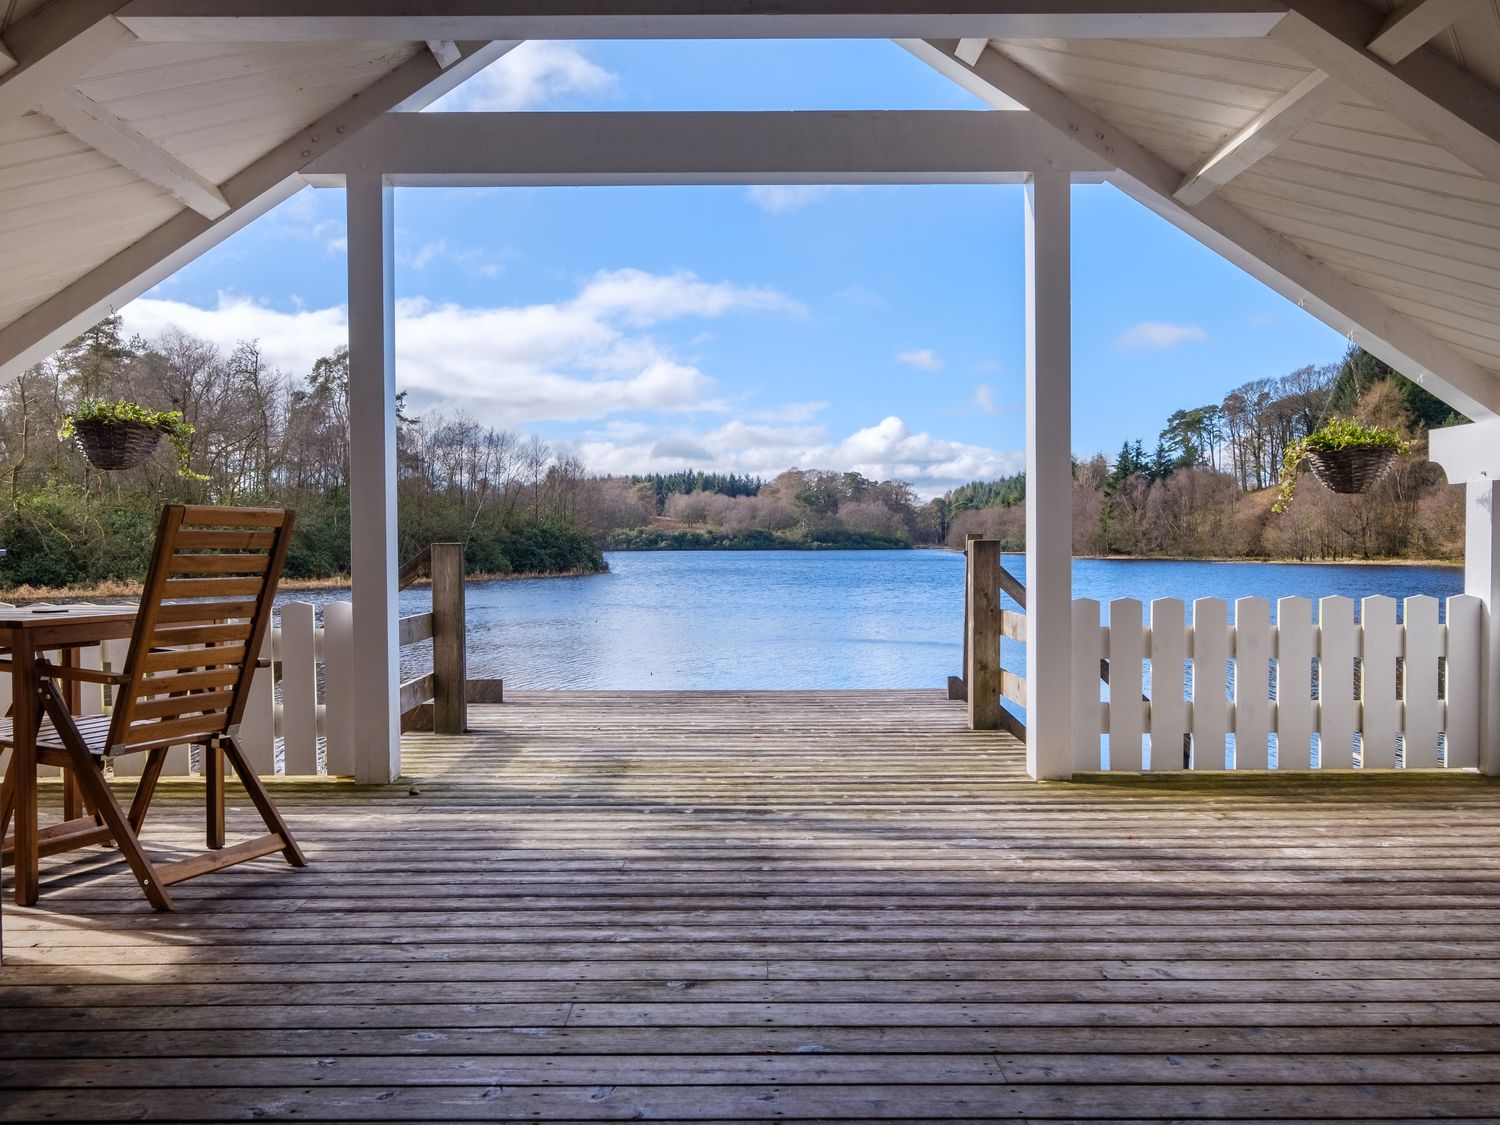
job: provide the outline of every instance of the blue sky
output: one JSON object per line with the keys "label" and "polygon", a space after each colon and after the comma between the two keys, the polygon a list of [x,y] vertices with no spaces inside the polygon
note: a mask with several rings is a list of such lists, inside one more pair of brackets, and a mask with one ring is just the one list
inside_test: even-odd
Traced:
{"label": "blue sky", "polygon": [[[496,426],[539,432],[598,471],[704,468],[771,475],[794,464],[908,479],[924,494],[1020,468],[1023,446],[1022,200],[1019,187],[944,187],[404,189],[397,193],[398,380],[418,413],[467,413]],[[1216,401],[1235,384],[1338,358],[1343,338],[1109,187],[1074,188],[1074,452],[1114,451],[1126,437],[1152,441],[1172,409]],[[524,44],[443,101],[437,109],[653,109],[982,108],[975,99],[888,41]],[[124,309],[128,326],[149,335],[172,323],[227,344],[258,337],[269,357],[296,376],[343,339],[345,290],[342,192],[306,190]]]}

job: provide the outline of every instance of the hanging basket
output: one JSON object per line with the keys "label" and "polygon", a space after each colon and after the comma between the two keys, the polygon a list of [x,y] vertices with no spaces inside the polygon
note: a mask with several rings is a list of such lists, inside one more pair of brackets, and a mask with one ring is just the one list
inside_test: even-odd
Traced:
{"label": "hanging basket", "polygon": [[162,430],[156,426],[134,421],[79,421],[73,423],[76,444],[93,466],[101,470],[119,470],[137,467],[149,457],[162,437]]}
{"label": "hanging basket", "polygon": [[1307,453],[1307,461],[1314,476],[1330,491],[1342,494],[1358,494],[1367,492],[1388,472],[1396,457],[1396,452],[1388,448],[1366,448],[1352,447],[1338,450]]}

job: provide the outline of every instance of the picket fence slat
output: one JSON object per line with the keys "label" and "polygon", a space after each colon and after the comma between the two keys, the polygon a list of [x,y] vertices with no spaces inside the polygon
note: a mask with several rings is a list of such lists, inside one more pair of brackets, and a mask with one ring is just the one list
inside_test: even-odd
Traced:
{"label": "picket fence slat", "polygon": [[1283,597],[1277,603],[1276,650],[1276,704],[1274,710],[1277,752],[1275,765],[1279,769],[1308,769],[1312,762],[1312,735],[1315,723],[1315,705],[1312,693],[1313,659],[1316,638],[1312,617],[1312,602],[1304,597]]}
{"label": "picket fence slat", "polygon": [[1102,656],[1102,632],[1099,623],[1099,603],[1092,599],[1077,599],[1072,604],[1071,628],[1072,651],[1073,702],[1072,709],[1073,767],[1075,771],[1095,771],[1101,768],[1101,731],[1103,726],[1099,675],[1099,662]]}
{"label": "picket fence slat", "polygon": [[1175,598],[1153,599],[1150,609],[1151,704],[1150,709],[1151,771],[1181,770],[1184,766],[1181,742],[1188,729],[1188,707],[1186,693],[1186,671],[1187,639],[1184,602]]}
{"label": "picket fence slat", "polygon": [[1110,769],[1138,771],[1142,768],[1142,741],[1144,726],[1140,703],[1142,691],[1142,659],[1144,655],[1142,605],[1138,599],[1113,599],[1109,606],[1109,743]]}
{"label": "picket fence slat", "polygon": [[316,644],[316,610],[310,603],[288,602],[280,606],[281,638],[282,735],[285,773],[298,776],[317,773]]}
{"label": "picket fence slat", "polygon": [[351,601],[337,601],[326,604],[323,609],[326,755],[327,773],[337,776],[352,776],[354,772],[354,714],[353,709],[354,687],[351,658],[353,651],[353,609]]}
{"label": "picket fence slat", "polygon": [[1193,602],[1192,658],[1192,700],[1193,768],[1198,769],[1221,769],[1226,767],[1226,738],[1229,714],[1226,687],[1229,640],[1227,606],[1223,599],[1201,598]]}
{"label": "picket fence slat", "polygon": [[1403,656],[1403,765],[1408,768],[1431,768],[1439,765],[1438,738],[1441,723],[1439,689],[1439,660],[1441,641],[1439,619],[1439,604],[1436,598],[1422,595],[1405,598],[1403,614],[1404,651]]}
{"label": "picket fence slat", "polygon": [[1319,764],[1321,768],[1352,768],[1354,736],[1359,726],[1355,679],[1355,664],[1359,641],[1355,625],[1353,600],[1342,595],[1320,598],[1319,607]]}
{"label": "picket fence slat", "polygon": [[[274,672],[271,666],[257,669],[251,682],[246,709],[241,721],[239,741],[251,766],[260,774],[268,775],[276,773],[274,748],[275,732]],[[273,631],[268,629],[262,641],[260,659],[270,661],[273,657]]]}
{"label": "picket fence slat", "polygon": [[1235,602],[1235,652],[1234,675],[1235,723],[1235,768],[1264,770],[1269,767],[1269,736],[1271,729],[1270,684],[1269,673],[1272,645],[1269,601],[1259,597],[1244,597]]}
{"label": "picket fence slat", "polygon": [[1465,595],[1448,598],[1447,605],[1445,664],[1446,697],[1445,742],[1445,765],[1449,768],[1476,768],[1479,761],[1480,729],[1480,661],[1483,605],[1477,597]]}
{"label": "picket fence slat", "polygon": [[1360,735],[1362,768],[1394,768],[1396,763],[1397,707],[1396,672],[1399,640],[1395,599],[1385,595],[1373,595],[1361,600],[1362,661],[1360,683],[1361,716]]}

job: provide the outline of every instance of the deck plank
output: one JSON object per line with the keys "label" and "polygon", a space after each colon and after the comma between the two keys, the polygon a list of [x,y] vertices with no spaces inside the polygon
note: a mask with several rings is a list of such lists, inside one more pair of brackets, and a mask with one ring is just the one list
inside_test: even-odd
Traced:
{"label": "deck plank", "polygon": [[[312,864],[297,872],[270,858],[178,887],[179,912],[155,916],[107,849],[44,860],[40,907],[5,910],[0,996],[0,1120],[668,1120],[1420,1120],[1494,1120],[1500,1096],[1500,787],[1475,775],[1207,776],[1034,785],[1023,777],[1024,750],[1007,735],[966,730],[963,708],[936,692],[519,693],[502,707],[472,706],[470,736],[406,735],[407,780],[389,787],[284,779],[273,787]],[[200,822],[193,782],[166,785],[147,840],[164,857],[193,848]]]}

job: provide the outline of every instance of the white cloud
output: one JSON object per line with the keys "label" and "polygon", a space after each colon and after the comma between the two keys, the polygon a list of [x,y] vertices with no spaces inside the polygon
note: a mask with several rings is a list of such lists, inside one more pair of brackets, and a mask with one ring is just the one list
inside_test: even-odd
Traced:
{"label": "white cloud", "polygon": [[851,185],[752,185],[747,190],[747,195],[751,202],[766,212],[776,214],[802,209],[814,202],[832,195],[850,192],[858,189]]}
{"label": "white cloud", "polygon": [[858,471],[875,479],[907,480],[924,496],[935,495],[970,480],[992,478],[1022,470],[1025,455],[941,439],[927,433],[914,434],[900,417],[888,417],[878,424],[858,430],[840,440],[830,440],[826,426],[751,425],[737,420],[699,434],[681,430],[660,433],[604,431],[587,434],[568,447],[593,471],[624,474],[679,469],[689,460],[694,468],[770,476],[792,467]]}
{"label": "white cloud", "polygon": [[1187,342],[1205,340],[1209,336],[1204,329],[1195,325],[1182,325],[1162,322],[1146,321],[1132,326],[1115,339],[1114,346],[1123,349],[1168,349]]}
{"label": "white cloud", "polygon": [[[624,411],[724,411],[727,405],[715,397],[713,379],[646,330],[665,321],[716,317],[746,311],[802,312],[800,304],[769,288],[705,281],[688,272],[660,275],[630,269],[597,273],[569,300],[532,306],[477,308],[407,298],[397,305],[397,377],[417,410],[460,408],[492,424],[509,427],[531,421],[593,419]],[[283,312],[241,297],[221,293],[216,308],[204,309],[172,300],[138,299],[123,310],[127,329],[151,337],[172,325],[228,348],[241,339],[259,339],[269,362],[299,375],[347,340],[347,322],[344,308]]]}
{"label": "white cloud", "polygon": [[533,109],[567,95],[594,94],[614,95],[618,89],[618,76],[589,59],[579,48],[566,42],[533,40],[519,45],[428,107],[431,111],[446,112],[517,111]]}
{"label": "white cloud", "polygon": [[777,407],[754,411],[748,416],[752,421],[791,423],[799,423],[809,421],[830,405],[827,401],[788,402]]}
{"label": "white cloud", "polygon": [[973,405],[985,414],[996,414],[1001,412],[1002,408],[994,400],[992,388],[987,384],[980,384],[974,390],[972,398]]}
{"label": "white cloud", "polygon": [[943,368],[944,362],[942,358],[930,348],[923,348],[900,352],[895,358],[897,362],[924,371],[934,372]]}

